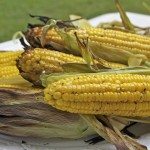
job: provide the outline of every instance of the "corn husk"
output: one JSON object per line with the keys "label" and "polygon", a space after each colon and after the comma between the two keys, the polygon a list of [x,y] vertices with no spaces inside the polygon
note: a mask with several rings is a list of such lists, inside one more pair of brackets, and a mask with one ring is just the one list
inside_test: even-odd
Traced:
{"label": "corn husk", "polygon": [[125,11],[124,10],[124,9],[121,5],[119,0],[115,0],[115,3],[119,13],[122,20],[122,22],[125,28],[126,29],[134,33],[135,33],[135,31],[134,27],[128,17]]}
{"label": "corn husk", "polygon": [[[105,121],[106,125],[103,124],[99,121],[97,119],[94,115],[81,115],[82,118],[85,119],[88,124],[95,129],[95,131],[107,141],[115,145],[116,149],[119,150],[147,150],[146,146],[143,145],[138,143],[135,139],[133,139],[130,137],[126,135],[123,135],[120,131],[118,127],[117,125],[116,127],[116,121],[113,120],[113,118],[107,117],[105,117]],[[104,119],[104,116],[103,117]]]}
{"label": "corn husk", "polygon": [[87,124],[79,115],[69,113],[60,111],[44,103],[43,98],[43,90],[34,88],[31,90],[32,89],[26,90],[22,89],[8,88],[4,87],[6,88],[0,88],[0,133],[15,136],[31,137],[50,138],[58,137],[65,138],[69,138],[76,139],[90,135],[95,134],[95,131],[90,127]]}

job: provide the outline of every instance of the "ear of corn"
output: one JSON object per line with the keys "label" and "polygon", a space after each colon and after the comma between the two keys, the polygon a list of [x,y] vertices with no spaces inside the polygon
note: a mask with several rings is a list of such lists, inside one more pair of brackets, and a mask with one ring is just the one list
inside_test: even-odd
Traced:
{"label": "ear of corn", "polygon": [[71,55],[55,51],[44,49],[40,49],[36,48],[36,49],[25,52],[19,60],[17,65],[20,71],[22,76],[26,79],[36,84],[40,84],[40,75],[43,73],[47,74],[54,73],[63,72],[63,68],[62,65],[66,63],[85,63],[85,61],[80,57],[78,57]]}
{"label": "ear of corn", "polygon": [[47,86],[45,90],[45,101],[56,108],[74,113],[89,114],[114,115],[123,116],[141,116],[143,117],[150,116],[150,78],[149,76],[143,75],[121,74],[115,75],[98,75],[81,75],[63,79],[57,82],[55,82]]}
{"label": "ear of corn", "polygon": [[16,51],[12,52],[14,51],[10,51],[8,52],[0,52],[0,67],[7,66],[12,66],[16,65],[16,62],[17,58],[21,55],[22,51]]}

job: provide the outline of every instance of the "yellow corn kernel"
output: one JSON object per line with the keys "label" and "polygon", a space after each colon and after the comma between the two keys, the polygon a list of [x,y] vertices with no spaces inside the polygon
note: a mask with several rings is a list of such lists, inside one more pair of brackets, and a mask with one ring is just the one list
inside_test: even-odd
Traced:
{"label": "yellow corn kernel", "polygon": [[112,115],[125,116],[138,116],[145,117],[150,116],[150,76],[143,75],[125,74],[113,74],[109,75],[91,74],[84,74],[82,75],[78,75],[64,79],[62,79],[47,86],[44,92],[45,96],[45,101],[49,104],[59,109],[73,113],[90,114]]}
{"label": "yellow corn kernel", "polygon": [[19,56],[21,55],[22,51],[10,51],[8,52],[4,51],[6,52],[3,51],[1,52],[0,53],[0,67],[3,66],[12,66],[16,65],[16,61]]}
{"label": "yellow corn kernel", "polygon": [[[51,31],[50,29],[46,35],[45,39],[45,43],[50,43],[48,42],[52,41],[61,45],[64,45],[64,41],[62,40],[60,36],[55,30],[55,29],[52,28]],[[35,38],[39,37],[37,38],[41,38],[42,33],[43,29],[44,28],[38,27],[33,28],[30,32],[32,32],[28,34],[32,34]]]}
{"label": "yellow corn kernel", "polygon": [[12,76],[19,75],[19,71],[16,66],[2,66],[4,67],[0,67],[0,78],[3,77],[7,77]]}

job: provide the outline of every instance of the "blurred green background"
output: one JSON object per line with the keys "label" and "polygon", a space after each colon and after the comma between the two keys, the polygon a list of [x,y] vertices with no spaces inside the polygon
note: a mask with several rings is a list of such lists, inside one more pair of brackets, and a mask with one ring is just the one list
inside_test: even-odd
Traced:
{"label": "blurred green background", "polygon": [[[0,42],[7,41],[5,40],[9,40],[13,37],[12,36],[16,31],[25,30],[26,28],[27,23],[30,22],[34,23],[36,21],[35,19],[31,19],[28,15],[30,13],[36,15],[43,15],[55,18],[62,19],[68,19],[68,15],[71,14],[75,14],[80,15],[86,18],[91,18],[107,12],[112,12],[116,11],[116,8],[113,0],[42,0],[0,0]],[[150,0],[120,0],[126,11],[141,13],[148,14],[148,10],[142,5],[143,1],[150,5]]]}

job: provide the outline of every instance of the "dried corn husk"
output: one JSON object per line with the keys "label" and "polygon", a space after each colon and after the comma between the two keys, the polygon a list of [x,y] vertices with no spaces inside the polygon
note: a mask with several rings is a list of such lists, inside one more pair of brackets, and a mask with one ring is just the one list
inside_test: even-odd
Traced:
{"label": "dried corn husk", "polygon": [[50,138],[58,137],[65,138],[69,138],[76,139],[90,135],[95,134],[95,132],[92,128],[88,126],[86,122],[78,115],[60,111],[44,103],[43,98],[43,94],[42,89],[32,88],[34,89],[20,89],[10,88],[4,87],[6,88],[0,88],[0,133],[15,136],[31,137]]}

